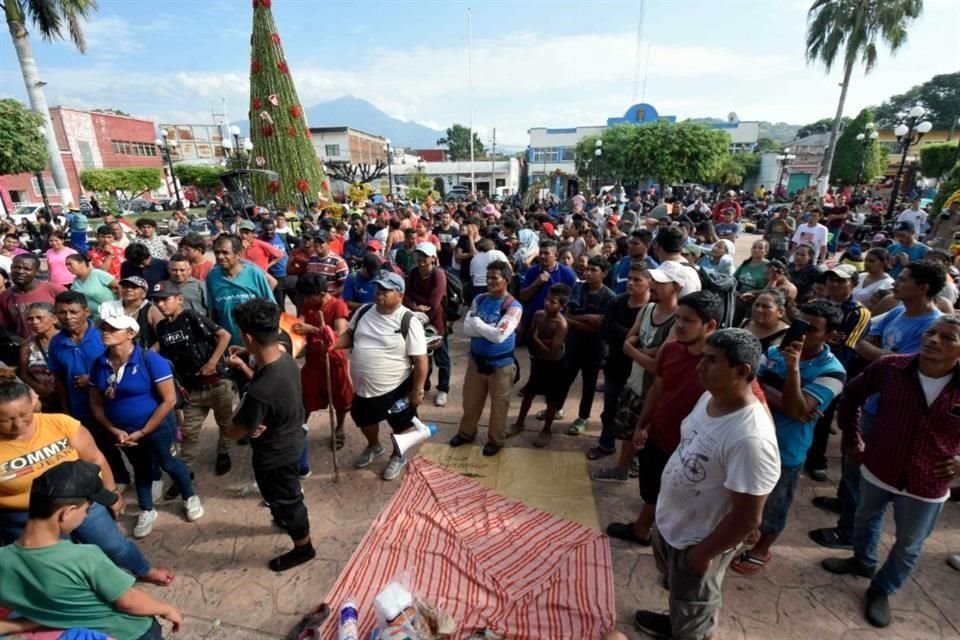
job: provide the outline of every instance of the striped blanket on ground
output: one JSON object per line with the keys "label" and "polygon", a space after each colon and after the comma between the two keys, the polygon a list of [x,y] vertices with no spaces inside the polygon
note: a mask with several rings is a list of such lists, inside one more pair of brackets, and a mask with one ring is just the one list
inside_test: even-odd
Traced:
{"label": "striped blanket on ground", "polygon": [[[608,540],[596,531],[521,504],[420,457],[412,461],[398,491],[374,521],[325,600],[335,613],[347,597],[358,600],[362,639],[377,625],[372,601],[378,592],[395,577],[406,572],[413,592],[452,615],[459,627],[455,638],[465,638],[477,629],[488,628],[511,640],[597,639],[614,624],[615,612],[612,566]],[[336,640],[336,613],[327,622],[321,637]]]}

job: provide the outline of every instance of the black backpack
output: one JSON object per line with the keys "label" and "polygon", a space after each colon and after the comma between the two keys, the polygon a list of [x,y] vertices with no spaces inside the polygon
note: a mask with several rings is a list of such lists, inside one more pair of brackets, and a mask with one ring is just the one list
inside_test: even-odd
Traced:
{"label": "black backpack", "polygon": [[446,290],[443,302],[445,319],[449,322],[455,321],[463,317],[466,305],[465,302],[463,285],[460,277],[451,271],[445,271],[446,279]]}
{"label": "black backpack", "polygon": [[737,280],[730,276],[697,268],[702,290],[712,292],[720,298],[723,309],[721,320],[717,328],[720,329],[732,327],[736,307],[737,295]]}
{"label": "black backpack", "polygon": [[[412,311],[405,309],[401,319],[401,326],[398,332],[406,341],[409,332],[409,327],[414,315]],[[375,303],[368,303],[358,308],[355,312],[355,326],[359,328],[359,323],[363,316],[372,308],[376,306]]]}

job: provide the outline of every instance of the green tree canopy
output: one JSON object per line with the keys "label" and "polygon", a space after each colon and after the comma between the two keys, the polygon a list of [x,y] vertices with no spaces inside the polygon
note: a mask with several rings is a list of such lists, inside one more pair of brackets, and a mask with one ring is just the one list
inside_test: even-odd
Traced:
{"label": "green tree canopy", "polygon": [[101,193],[110,193],[119,192],[127,196],[132,197],[159,188],[162,183],[162,170],[158,168],[117,168],[115,169],[87,169],[81,172],[79,177],[82,186],[88,190]]}
{"label": "green tree canopy", "polygon": [[740,187],[748,179],[756,176],[759,172],[760,156],[754,153],[739,153],[730,155],[723,159],[716,172],[709,181],[727,187]]}
{"label": "green tree canopy", "polygon": [[894,127],[900,120],[899,113],[907,111],[918,104],[928,110],[924,117],[932,123],[934,128],[950,130],[952,134],[960,117],[960,72],[947,74],[940,74],[921,84],[913,87],[902,94],[894,95],[874,110],[878,121],[884,127]]}
{"label": "green tree canopy", "polygon": [[[832,181],[847,185],[851,185],[856,182],[860,167],[862,143],[857,139],[857,135],[862,133],[866,136],[870,133],[866,125],[874,120],[870,110],[864,108],[846,127],[837,142],[836,150],[831,168]],[[875,177],[882,174],[887,164],[887,154],[880,144],[879,140],[868,141],[864,156],[863,168],[860,179],[863,184],[869,182]]]}
{"label": "green tree canopy", "polygon": [[921,146],[920,153],[921,170],[925,176],[939,178],[946,175],[957,164],[958,154],[958,143],[944,143]]}
{"label": "green tree canopy", "polygon": [[[454,124],[446,130],[446,136],[437,140],[437,145],[447,146],[448,151],[448,155],[451,160],[470,160],[470,129],[460,124]],[[473,135],[474,145],[474,158],[480,158],[484,152],[484,147],[475,131]]]}
{"label": "green tree canopy", "polygon": [[440,200],[440,194],[433,189],[434,181],[427,175],[421,172],[418,172],[411,175],[409,185],[406,196],[415,202],[420,203],[425,202],[427,197],[431,196],[435,202]]}
{"label": "green tree canopy", "polygon": [[755,153],[772,152],[779,152],[783,149],[784,145],[780,142],[772,138],[766,137],[759,137],[754,150]]}
{"label": "green tree canopy", "polygon": [[182,164],[175,166],[175,172],[178,182],[185,186],[191,186],[203,189],[214,189],[221,185],[219,178],[223,171],[221,167],[206,165]]}
{"label": "green tree canopy", "polygon": [[[826,133],[830,131],[833,123],[833,118],[823,118],[811,123],[807,124],[800,127],[796,134],[796,138],[803,138],[815,134],[822,133]],[[840,131],[850,123],[851,118],[844,117],[841,120]]]}
{"label": "green tree canopy", "polygon": [[1,99],[0,104],[0,175],[12,175],[28,172],[32,173],[41,171],[46,167],[47,157],[45,140],[39,129],[44,122],[41,116],[30,111],[19,101],[12,99]]}

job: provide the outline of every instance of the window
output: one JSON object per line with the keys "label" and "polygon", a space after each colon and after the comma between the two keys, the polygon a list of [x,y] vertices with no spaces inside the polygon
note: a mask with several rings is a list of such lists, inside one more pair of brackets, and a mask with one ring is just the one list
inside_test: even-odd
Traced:
{"label": "window", "polygon": [[[44,180],[44,187],[48,195],[55,194],[57,193],[54,180],[49,176],[43,176]],[[39,183],[35,175],[31,177],[31,179],[33,192],[36,197],[43,197],[39,187]]]}
{"label": "window", "polygon": [[340,157],[340,145],[336,144],[326,144],[325,147],[325,155],[328,157]]}
{"label": "window", "polygon": [[85,141],[78,141],[78,147],[80,152],[82,164],[84,168],[95,168],[95,165],[90,144]]}
{"label": "window", "polygon": [[555,162],[573,162],[575,159],[575,151],[573,147],[554,147],[550,148],[534,148],[532,163]]}
{"label": "window", "polygon": [[[112,140],[112,145],[113,153],[120,155],[149,156],[154,156],[158,155],[158,151],[154,143],[146,142],[137,142]],[[86,143],[79,143],[82,145]]]}

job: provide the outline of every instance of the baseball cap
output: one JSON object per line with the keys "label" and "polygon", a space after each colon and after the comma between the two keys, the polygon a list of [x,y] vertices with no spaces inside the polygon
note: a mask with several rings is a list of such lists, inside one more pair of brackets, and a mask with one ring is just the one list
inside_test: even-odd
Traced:
{"label": "baseball cap", "polygon": [[911,233],[915,232],[915,226],[913,222],[908,220],[903,220],[896,223],[893,229],[894,233],[901,232],[907,232]]}
{"label": "baseball cap", "polygon": [[549,222],[545,222],[541,224],[542,231],[547,235],[551,237],[555,235],[555,228],[553,224]]}
{"label": "baseball cap", "polygon": [[380,241],[375,239],[371,239],[366,243],[366,248],[371,249],[378,251],[382,250],[383,245]]}
{"label": "baseball cap", "polygon": [[401,276],[393,272],[383,271],[379,277],[373,281],[375,285],[391,290],[397,291],[401,293],[405,293],[405,282]]}
{"label": "baseball cap", "polygon": [[182,295],[182,293],[178,285],[171,281],[167,280],[155,284],[151,292],[151,298],[156,299],[168,298],[173,296]]}
{"label": "baseball cap", "polygon": [[647,271],[648,275],[656,282],[661,283],[673,282],[678,284],[683,285],[688,281],[689,276],[686,272],[691,270],[687,267],[677,262],[671,261],[665,261],[658,267]]}
{"label": "baseball cap", "polygon": [[255,225],[252,221],[248,220],[242,220],[238,225],[238,231],[255,231]]}
{"label": "baseball cap", "polygon": [[886,235],[882,233],[878,233],[873,236],[872,240],[872,244],[881,244],[886,242]]}
{"label": "baseball cap", "polygon": [[81,460],[64,462],[46,471],[32,482],[30,493],[31,498],[58,499],[82,498],[108,507],[116,503],[119,497],[116,493],[106,490],[100,477],[100,467],[95,464]]}
{"label": "baseball cap", "polygon": [[421,242],[416,245],[414,251],[418,252],[430,257],[436,257],[437,254],[435,245],[429,242]]}
{"label": "baseball cap", "polygon": [[127,329],[139,333],[140,326],[137,320],[125,314],[121,308],[115,308],[109,305],[104,304],[101,308],[101,325],[107,325],[116,329]]}
{"label": "baseball cap", "polygon": [[126,284],[137,287],[141,288],[145,291],[149,290],[149,286],[146,280],[139,276],[131,276],[120,280],[119,284],[121,285]]}
{"label": "baseball cap", "polygon": [[318,230],[314,232],[313,237],[315,241],[325,242],[323,243],[329,242],[330,236],[329,232],[325,230]]}
{"label": "baseball cap", "polygon": [[841,279],[850,279],[857,276],[857,272],[856,268],[848,264],[839,264],[827,270],[827,274],[832,274]]}

